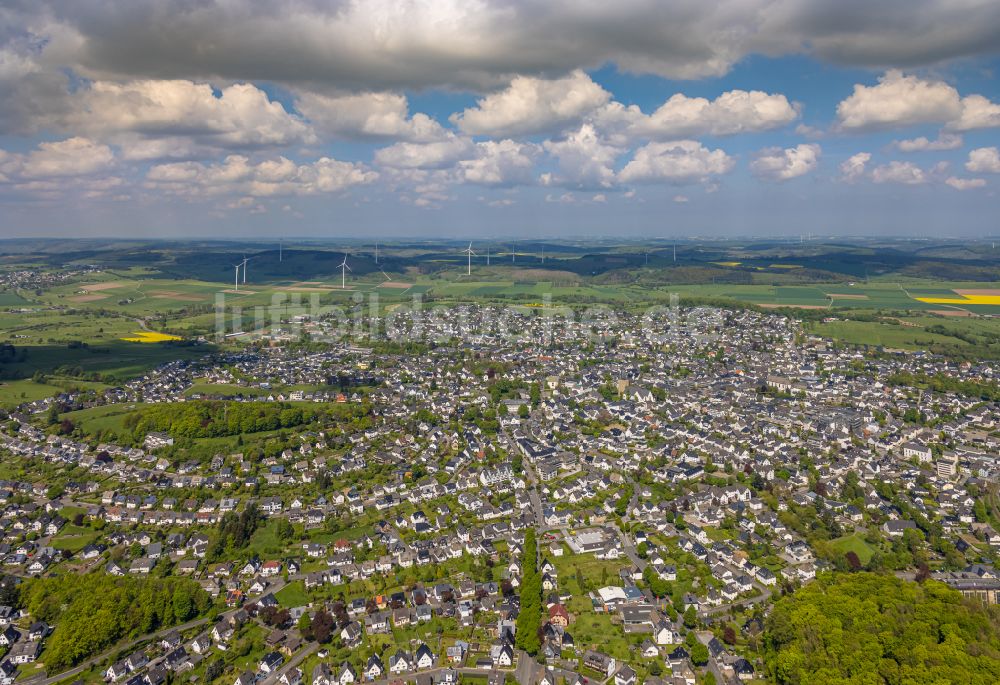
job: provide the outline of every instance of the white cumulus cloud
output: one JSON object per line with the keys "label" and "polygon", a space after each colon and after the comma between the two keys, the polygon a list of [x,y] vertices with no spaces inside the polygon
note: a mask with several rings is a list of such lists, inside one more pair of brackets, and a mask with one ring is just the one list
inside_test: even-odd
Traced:
{"label": "white cumulus cloud", "polygon": [[976,189],[984,187],[987,185],[985,179],[977,178],[971,178],[965,179],[952,176],[947,178],[945,181],[946,184],[955,189],[960,191]]}
{"label": "white cumulus cloud", "polygon": [[771,94],[761,91],[732,90],[721,94],[713,100],[700,97],[689,97],[679,93],[672,96],[662,105],[649,115],[645,115],[637,106],[625,106],[618,102],[612,102],[597,112],[594,118],[599,127],[625,139],[641,138],[655,140],[673,139],[684,136],[723,135],[762,131],[777,128],[791,123],[799,116],[798,109],[782,94]]}
{"label": "white cumulus cloud", "polygon": [[914,124],[947,122],[958,118],[962,113],[961,99],[956,89],[945,82],[924,80],[912,75],[908,76],[897,70],[890,70],[883,75],[876,86],[855,85],[853,94],[838,104],[837,111],[840,126],[846,130],[866,130]]}
{"label": "white cumulus cloud", "polygon": [[405,95],[387,92],[348,93],[332,95],[304,92],[296,98],[296,108],[318,129],[335,137],[347,139],[368,138],[388,138],[414,142],[428,142],[442,138],[446,134],[438,122],[425,114],[419,113],[409,116],[407,99]]}
{"label": "white cumulus cloud", "polygon": [[263,197],[297,195],[310,195],[338,192],[353,186],[372,183],[379,175],[359,165],[326,157],[307,164],[298,164],[284,157],[255,162],[243,155],[230,155],[221,162],[208,164],[197,162],[178,162],[153,166],[146,174],[146,187],[179,194],[206,195],[237,194],[246,197]]}
{"label": "white cumulus cloud", "polygon": [[872,180],[876,183],[895,183],[907,185],[918,185],[928,182],[927,174],[919,167],[912,163],[908,162],[891,161],[887,164],[876,167],[872,173]]}
{"label": "white cumulus cloud", "polygon": [[954,150],[960,148],[963,143],[963,139],[961,135],[946,133],[941,133],[936,140],[930,140],[926,137],[922,136],[913,139],[893,141],[894,146],[899,150],[903,152],[932,151]]}
{"label": "white cumulus cloud", "polygon": [[667,142],[652,142],[638,149],[631,160],[618,175],[621,182],[652,183],[661,181],[676,184],[687,184],[702,181],[714,176],[727,173],[733,168],[735,161],[721,149],[710,150],[693,139]]}
{"label": "white cumulus cloud", "polygon": [[839,165],[842,180],[849,183],[853,183],[864,175],[867,163],[871,160],[872,155],[867,152],[860,152],[853,155]]}
{"label": "white cumulus cloud", "polygon": [[539,152],[538,146],[527,143],[519,143],[509,139],[499,141],[487,141],[476,144],[474,159],[460,161],[458,165],[461,178],[466,182],[484,185],[499,186],[507,186],[517,184],[528,184],[532,183],[535,160]]}
{"label": "white cumulus cloud", "polygon": [[560,175],[544,174],[541,178],[543,185],[564,185],[583,188],[609,188],[615,184],[615,173],[613,165],[622,152],[620,148],[611,145],[602,139],[591,124],[584,124],[580,129],[559,140],[547,140],[542,144],[546,152],[557,159],[561,171]]}
{"label": "white cumulus cloud", "polygon": [[9,180],[18,179],[37,179],[79,176],[105,171],[114,164],[114,153],[108,146],[82,137],[74,137],[65,140],[39,143],[35,149],[23,154],[0,151],[0,174]]}
{"label": "white cumulus cloud", "polygon": [[475,147],[470,138],[448,134],[443,140],[426,143],[416,143],[402,142],[377,150],[374,157],[377,164],[384,166],[402,169],[440,169],[452,166],[460,160],[469,158],[473,155]]}
{"label": "white cumulus cloud", "polygon": [[1000,173],[1000,150],[996,147],[985,147],[972,150],[969,153],[968,160],[965,164],[965,168],[969,171],[975,173]]}
{"label": "white cumulus cloud", "polygon": [[948,127],[954,130],[965,131],[976,129],[995,127],[1000,126],[1000,104],[992,102],[982,95],[971,95],[962,99],[962,111],[959,118],[948,123]]}
{"label": "white cumulus cloud", "polygon": [[557,130],[571,124],[578,124],[584,116],[607,102],[612,95],[596,83],[583,70],[576,70],[565,78],[548,79],[520,76],[513,79],[507,88],[478,100],[476,107],[452,115],[449,119],[467,134],[498,136],[521,135]]}
{"label": "white cumulus cloud", "polygon": [[926,79],[889,69],[880,79],[877,85],[871,86],[856,83],[852,94],[837,105],[838,126],[844,131],[866,131],[929,123],[944,124],[947,129],[961,131],[1000,126],[1000,106],[981,95],[973,94],[963,98],[955,87],[943,81]]}
{"label": "white cumulus cloud", "polygon": [[759,177],[774,180],[784,181],[804,175],[816,168],[821,152],[821,147],[817,144],[800,144],[795,147],[786,149],[776,148],[770,148],[760,151],[750,165],[752,172]]}

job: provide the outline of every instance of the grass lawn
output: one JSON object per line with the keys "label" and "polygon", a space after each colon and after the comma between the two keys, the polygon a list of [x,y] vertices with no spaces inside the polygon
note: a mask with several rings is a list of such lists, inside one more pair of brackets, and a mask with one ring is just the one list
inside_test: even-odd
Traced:
{"label": "grass lawn", "polygon": [[60,416],[70,419],[86,433],[92,435],[99,431],[109,430],[119,432],[124,428],[123,422],[126,415],[140,406],[133,403],[128,405],[114,404],[99,406],[67,413]]}
{"label": "grass lawn", "polygon": [[52,539],[51,544],[54,548],[62,550],[68,550],[72,552],[77,552],[87,545],[95,541],[102,534],[98,531],[95,531],[88,528],[81,528],[70,525],[66,525],[59,535]]}
{"label": "grass lawn", "polygon": [[278,554],[283,552],[286,546],[284,542],[279,539],[276,533],[276,526],[274,522],[269,522],[268,524],[260,527],[256,530],[251,538],[249,548],[255,553],[263,558]]}
{"label": "grass lawn", "polygon": [[862,537],[856,533],[849,535],[840,537],[830,541],[831,547],[840,553],[845,555],[850,551],[854,551],[857,555],[862,564],[867,564],[875,552]]}
{"label": "grass lawn", "polygon": [[73,506],[67,506],[60,509],[59,513],[64,519],[71,520],[78,514],[86,514],[87,510],[85,507]]}
{"label": "grass lawn", "polygon": [[311,601],[309,596],[306,592],[302,581],[295,581],[288,584],[275,594],[275,597],[283,607],[290,608],[307,605]]}

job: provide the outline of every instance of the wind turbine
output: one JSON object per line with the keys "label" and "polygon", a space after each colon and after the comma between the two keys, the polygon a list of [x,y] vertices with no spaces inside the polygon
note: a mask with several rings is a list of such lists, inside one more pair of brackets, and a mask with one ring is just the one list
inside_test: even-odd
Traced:
{"label": "wind turbine", "polygon": [[342,270],[342,289],[346,289],[346,271],[352,271],[347,264],[347,255],[345,252],[344,258],[341,264],[339,265]]}
{"label": "wind turbine", "polygon": [[472,244],[470,241],[468,248],[463,252],[467,253],[468,259],[468,264],[467,275],[471,275],[471,257],[475,255],[478,256],[472,249]]}
{"label": "wind turbine", "polygon": [[375,263],[378,264],[378,243],[376,240],[375,247]]}
{"label": "wind turbine", "polygon": [[279,238],[279,262],[280,264],[283,260],[283,242],[281,238]]}
{"label": "wind turbine", "polygon": [[250,260],[245,255],[242,263],[243,271],[243,278],[242,283],[246,284],[247,262]]}
{"label": "wind turbine", "polygon": [[515,244],[516,243],[512,242],[511,249],[512,264],[516,263],[515,262],[516,256]]}
{"label": "wind turbine", "polygon": [[488,245],[487,250],[487,264],[489,267],[490,263],[490,248]]}
{"label": "wind turbine", "polygon": [[235,289],[238,293],[240,267],[243,266],[243,263],[238,263],[234,265],[235,269]]}

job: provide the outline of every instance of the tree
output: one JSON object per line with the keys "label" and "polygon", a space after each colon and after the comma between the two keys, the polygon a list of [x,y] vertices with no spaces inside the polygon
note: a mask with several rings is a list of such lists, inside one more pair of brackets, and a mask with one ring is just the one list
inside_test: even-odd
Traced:
{"label": "tree", "polygon": [[733,645],[736,643],[736,633],[734,629],[731,625],[726,625],[723,632],[723,640],[726,644]]}
{"label": "tree", "polygon": [[669,597],[672,593],[672,587],[668,582],[659,577],[651,565],[647,565],[643,572],[643,579],[651,592],[657,597]]}
{"label": "tree", "polygon": [[862,565],[860,560],[857,554],[853,550],[849,550],[845,555],[847,562],[848,567],[853,571],[861,569]]}
{"label": "tree", "polygon": [[818,575],[815,581],[777,600],[766,622],[764,638],[764,661],[772,678],[781,685],[827,682],[848,683],[961,683],[971,685],[991,685],[1000,681],[1000,662],[995,655],[1000,640],[1000,615],[976,603],[964,601],[959,593],[932,579],[920,584],[885,575],[861,572],[849,574],[828,573]]}
{"label": "tree", "polygon": [[695,608],[692,606],[688,606],[683,615],[683,622],[686,628],[693,629],[697,624],[697,616]]}
{"label": "tree", "polygon": [[295,531],[293,525],[285,518],[282,517],[275,520],[275,532],[278,539],[288,543],[293,539]]}
{"label": "tree", "polygon": [[918,567],[915,577],[916,582],[923,583],[930,578],[930,570],[928,565],[926,562],[922,562]]}
{"label": "tree", "polygon": [[306,640],[313,640],[312,622],[307,611],[302,613],[298,622],[297,627],[302,638]]}
{"label": "tree", "polygon": [[690,656],[693,663],[698,666],[702,666],[708,663],[709,653],[707,646],[703,644],[699,641],[695,641],[693,645],[690,648]]}
{"label": "tree", "polygon": [[193,616],[195,609],[194,601],[188,588],[184,587],[179,587],[174,593],[172,601],[175,621],[179,623],[186,621]]}
{"label": "tree", "polygon": [[322,644],[329,643],[336,624],[332,615],[324,610],[319,610],[313,618],[311,627],[312,631],[312,639]]}
{"label": "tree", "polygon": [[207,663],[205,671],[205,679],[207,682],[211,682],[218,678],[222,675],[224,668],[224,662],[221,658],[217,658]]}
{"label": "tree", "polygon": [[981,523],[986,523],[989,519],[986,505],[984,499],[977,499],[972,510],[977,521]]}

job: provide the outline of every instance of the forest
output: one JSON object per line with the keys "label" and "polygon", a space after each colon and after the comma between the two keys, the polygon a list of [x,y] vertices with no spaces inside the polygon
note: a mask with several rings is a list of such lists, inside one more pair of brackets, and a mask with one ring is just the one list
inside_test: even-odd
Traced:
{"label": "forest", "polygon": [[867,573],[843,574],[818,575],[816,581],[777,601],[765,627],[765,661],[773,678],[782,685],[847,684],[856,685],[915,685],[934,683],[961,685],[994,685],[1000,681],[1000,607],[984,607],[964,599],[961,594],[933,580],[918,584],[891,576]]}
{"label": "forest", "polygon": [[103,574],[67,575],[27,580],[20,586],[18,602],[34,619],[43,621],[55,627],[53,633],[46,641],[43,659],[49,671],[57,672],[111,647],[122,639],[130,639],[167,627],[185,622],[208,611],[212,605],[211,597],[193,580],[181,578],[150,578],[116,577]]}

